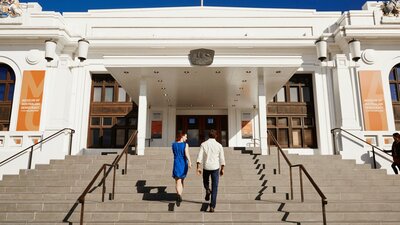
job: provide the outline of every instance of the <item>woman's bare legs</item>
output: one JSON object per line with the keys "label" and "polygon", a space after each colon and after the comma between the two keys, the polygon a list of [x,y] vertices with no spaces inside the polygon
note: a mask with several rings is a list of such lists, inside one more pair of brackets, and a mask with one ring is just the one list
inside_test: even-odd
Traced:
{"label": "woman's bare legs", "polygon": [[176,180],[176,193],[180,196],[182,195],[183,189],[183,180],[178,178],[174,179]]}

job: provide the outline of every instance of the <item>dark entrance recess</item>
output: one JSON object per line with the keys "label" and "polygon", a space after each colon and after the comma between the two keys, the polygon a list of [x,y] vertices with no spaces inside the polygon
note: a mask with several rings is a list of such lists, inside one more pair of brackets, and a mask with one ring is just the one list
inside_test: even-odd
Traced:
{"label": "dark entrance recess", "polygon": [[177,116],[176,121],[176,130],[177,134],[181,132],[187,133],[188,138],[187,143],[192,147],[199,147],[202,142],[208,139],[208,136],[211,129],[215,129],[218,134],[217,141],[223,145],[221,146],[228,147],[228,115],[198,115],[188,116],[184,116]]}

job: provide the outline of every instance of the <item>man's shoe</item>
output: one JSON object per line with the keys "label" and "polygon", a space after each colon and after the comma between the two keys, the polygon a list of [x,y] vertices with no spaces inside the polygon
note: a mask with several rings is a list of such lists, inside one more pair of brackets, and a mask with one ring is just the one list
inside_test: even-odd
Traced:
{"label": "man's shoe", "polygon": [[210,190],[206,190],[205,200],[208,201],[210,200],[211,191]]}
{"label": "man's shoe", "polygon": [[210,207],[210,208],[209,212],[213,213],[215,211],[213,207]]}

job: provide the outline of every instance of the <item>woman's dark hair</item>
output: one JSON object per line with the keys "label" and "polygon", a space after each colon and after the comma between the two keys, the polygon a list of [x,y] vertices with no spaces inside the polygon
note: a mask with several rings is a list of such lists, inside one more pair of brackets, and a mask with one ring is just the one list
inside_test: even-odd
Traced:
{"label": "woman's dark hair", "polygon": [[217,131],[213,129],[211,129],[209,133],[209,138],[216,138],[217,136]]}
{"label": "woman's dark hair", "polygon": [[182,137],[186,135],[186,133],[180,132],[179,132],[176,137],[177,137],[176,140],[176,141],[180,141]]}

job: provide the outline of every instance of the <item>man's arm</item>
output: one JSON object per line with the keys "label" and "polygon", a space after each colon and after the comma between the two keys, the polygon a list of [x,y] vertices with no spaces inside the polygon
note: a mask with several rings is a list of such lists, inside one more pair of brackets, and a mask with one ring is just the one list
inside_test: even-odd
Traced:
{"label": "man's arm", "polygon": [[202,170],[201,165],[203,161],[203,154],[204,150],[202,144],[200,147],[200,150],[198,154],[197,161],[197,174],[200,175],[202,174]]}
{"label": "man's arm", "polygon": [[220,175],[223,176],[224,174],[225,160],[223,148],[221,147],[219,155],[220,163],[221,166],[220,171]]}

